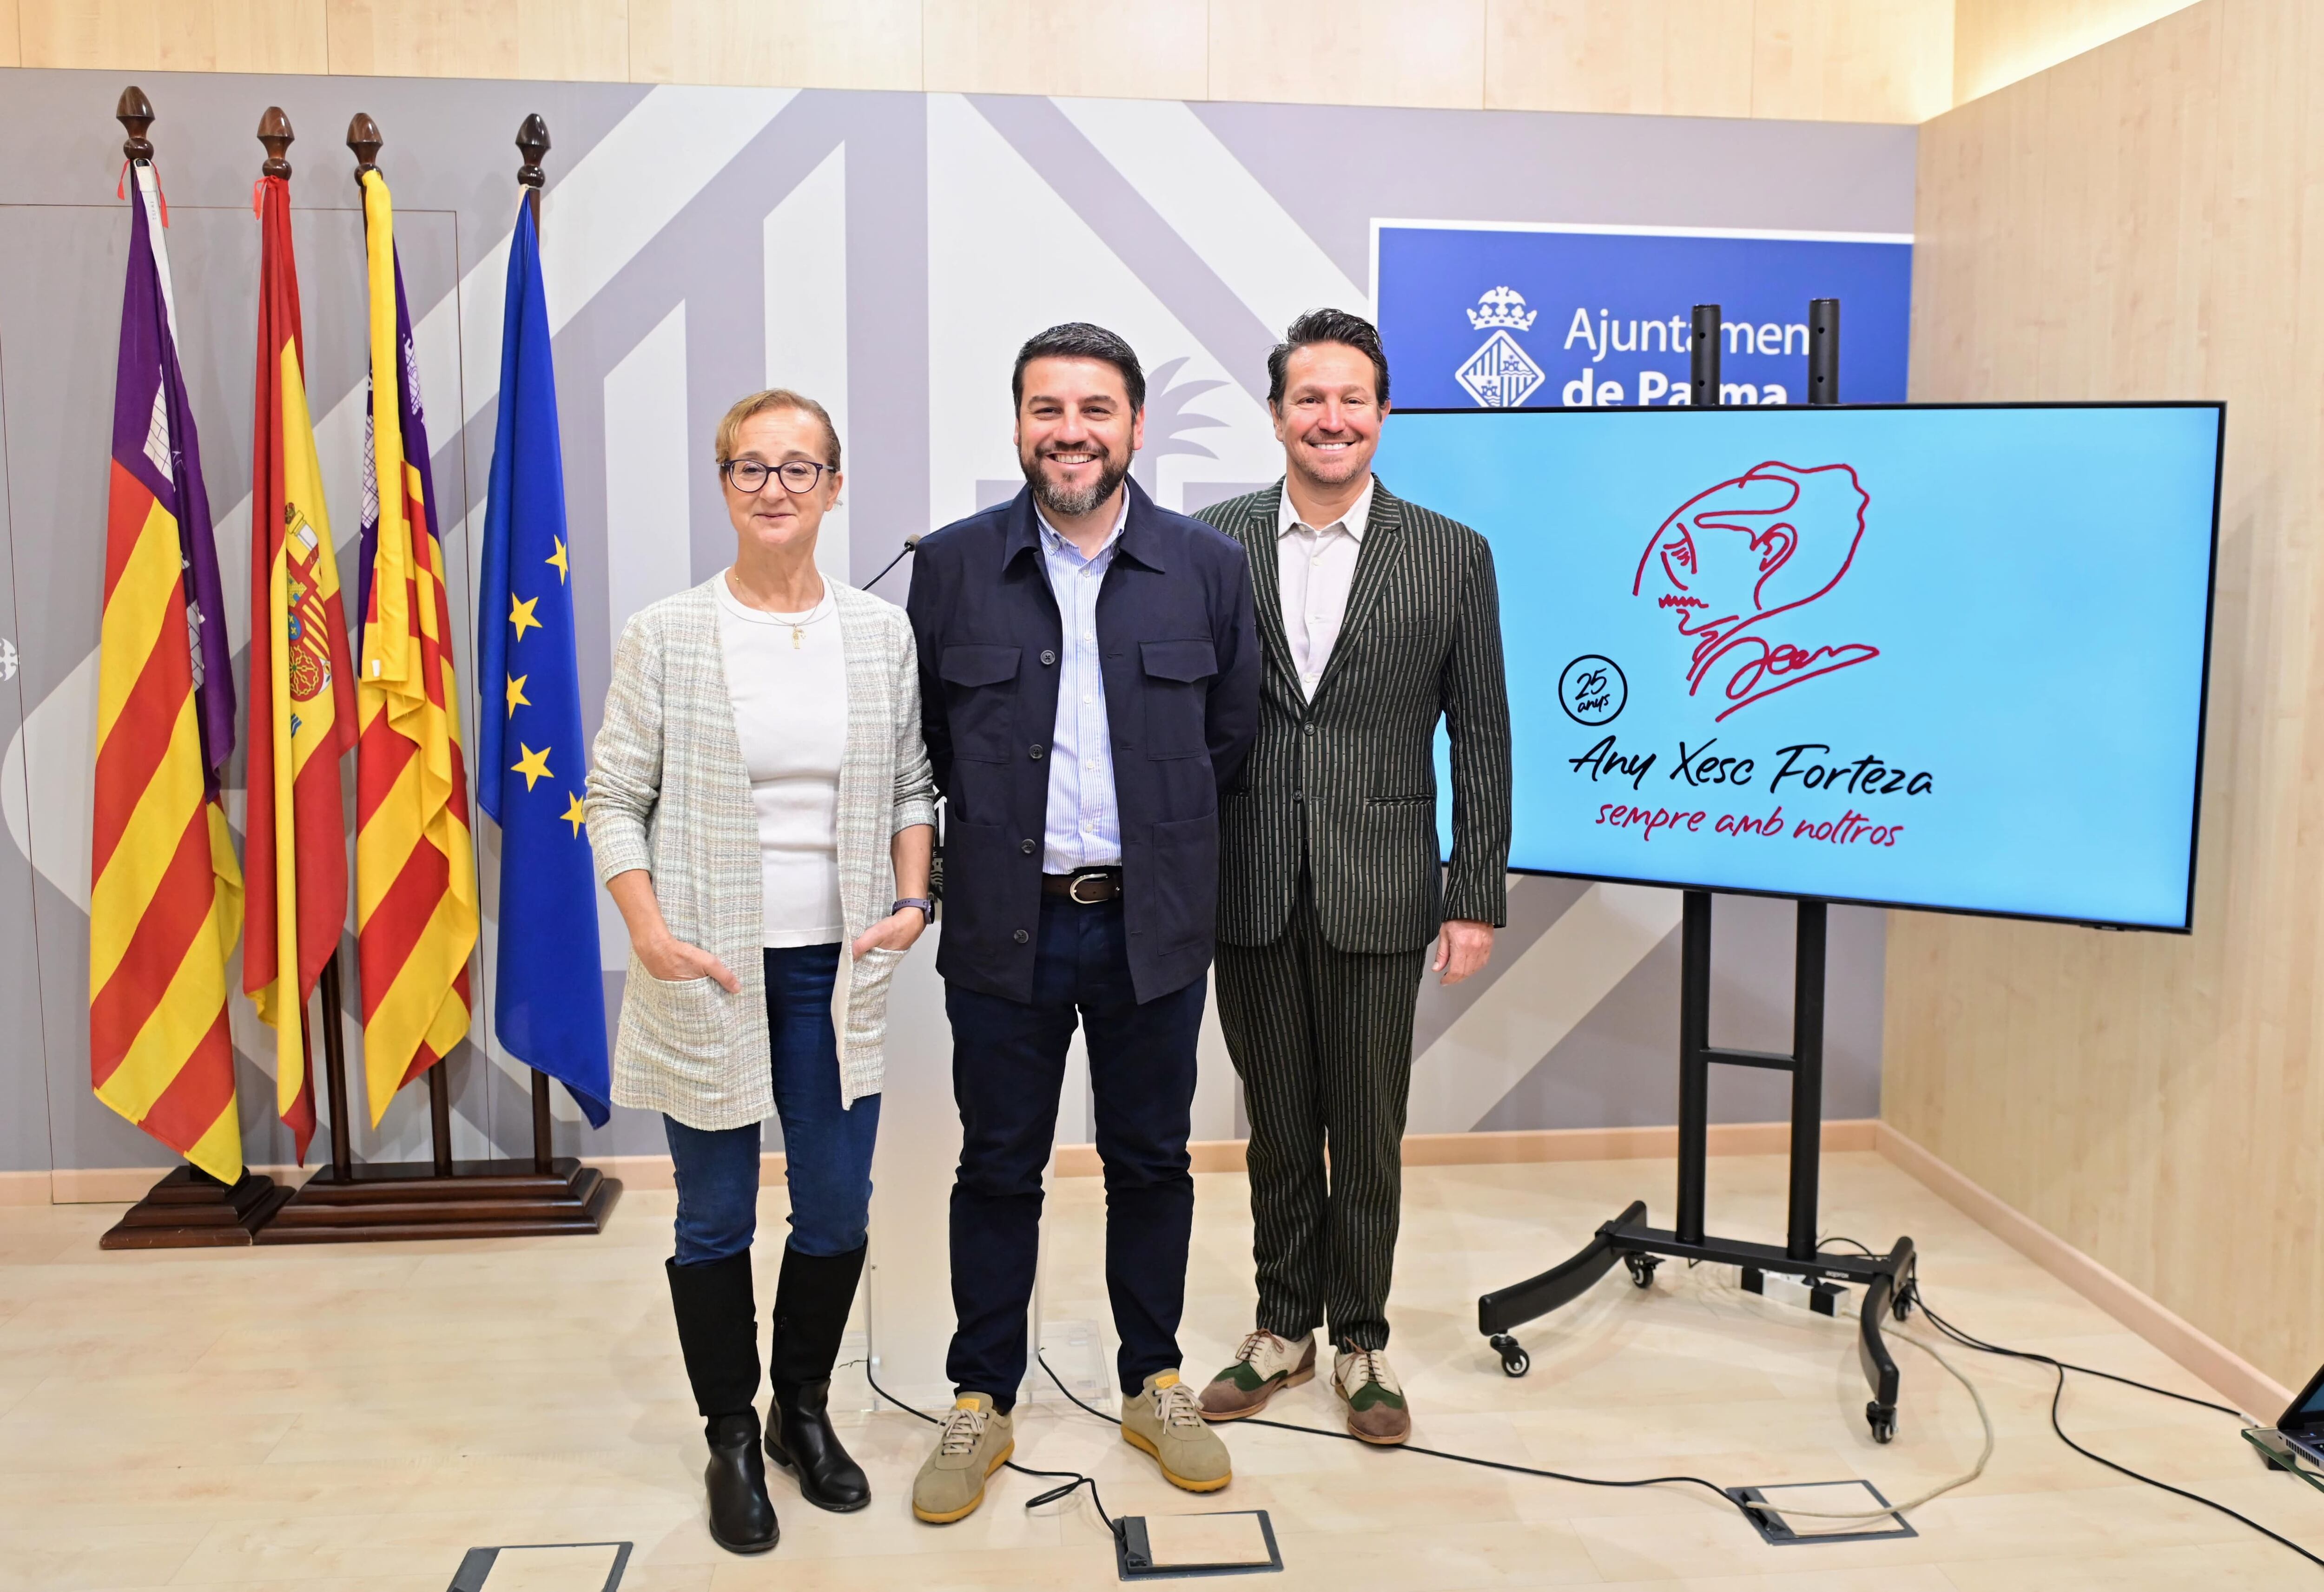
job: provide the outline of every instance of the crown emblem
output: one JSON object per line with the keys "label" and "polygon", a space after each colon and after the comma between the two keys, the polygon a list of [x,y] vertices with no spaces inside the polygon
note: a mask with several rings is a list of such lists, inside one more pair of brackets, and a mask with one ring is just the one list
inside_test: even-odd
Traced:
{"label": "crown emblem", "polygon": [[1528,331],[1539,312],[1526,309],[1523,296],[1506,285],[1495,287],[1480,296],[1479,307],[1466,310],[1473,329],[1481,330],[1492,327],[1505,327]]}

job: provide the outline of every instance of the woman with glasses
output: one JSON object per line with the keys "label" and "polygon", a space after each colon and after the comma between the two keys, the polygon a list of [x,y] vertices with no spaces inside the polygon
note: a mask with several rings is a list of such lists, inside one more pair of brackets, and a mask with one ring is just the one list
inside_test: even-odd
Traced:
{"label": "woman with glasses", "polygon": [[663,1113],[678,1186],[675,1255],[666,1266],[683,1355],[711,1449],[706,1478],[712,1537],[735,1553],[771,1550],[779,1532],[760,1453],[758,1330],[751,1259],[764,1118],[779,1118],[791,1202],[774,1309],[765,1448],[817,1507],[850,1512],[870,1502],[867,1478],[839,1442],[825,1413],[829,1378],[864,1260],[887,990],[895,968],[927,923],[933,812],[929,763],[921,741],[914,640],[902,610],[823,575],[814,559],[818,527],[842,488],[840,441],[822,406],[779,389],[743,398],[718,425],[715,456],[737,544],[733,564],[697,587],[646,607],[624,629],[587,787],[586,817],[599,871],[627,924],[632,952],[614,1057],[614,1101]]}

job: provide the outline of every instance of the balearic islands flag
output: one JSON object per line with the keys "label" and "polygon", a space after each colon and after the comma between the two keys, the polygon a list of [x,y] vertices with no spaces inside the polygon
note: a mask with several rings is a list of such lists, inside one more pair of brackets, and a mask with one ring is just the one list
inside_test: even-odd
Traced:
{"label": "balearic islands flag", "polygon": [[434,518],[434,499],[410,325],[393,244],[392,201],[384,179],[370,170],[363,174],[369,286],[370,392],[363,534],[364,618],[357,689],[362,724],[357,753],[357,925],[369,1104],[376,1126],[398,1089],[441,1059],[467,1033],[470,1018],[469,959],[477,941],[479,919],[444,557]]}
{"label": "balearic islands flag", "polygon": [[276,1030],[278,1106],[302,1162],[317,1118],[304,1005],[326,963],[337,949],[346,916],[347,881],[340,759],[354,742],[355,704],[339,583],[303,378],[302,336],[287,178],[266,177],[258,185],[262,247],[252,501],[253,583],[246,850],[248,885],[243,980],[263,1018]]}
{"label": "balearic islands flag", "polygon": [[178,363],[171,285],[151,165],[133,162],[130,249],[117,360],[100,648],[90,909],[90,1027],[93,1085],[100,1100],[209,1174],[231,1184],[243,1172],[232,1047],[226,1012],[226,962],[241,922],[241,884],[216,774],[233,749],[235,704],[214,539],[193,419]]}
{"label": "balearic islands flag", "polygon": [[538,240],[530,202],[521,199],[506,280],[499,405],[478,602],[480,806],[501,826],[499,918],[493,1027],[509,1054],[564,1082],[595,1127],[609,1117],[610,1083],[596,924],[596,886],[580,798],[586,769],[554,372]]}

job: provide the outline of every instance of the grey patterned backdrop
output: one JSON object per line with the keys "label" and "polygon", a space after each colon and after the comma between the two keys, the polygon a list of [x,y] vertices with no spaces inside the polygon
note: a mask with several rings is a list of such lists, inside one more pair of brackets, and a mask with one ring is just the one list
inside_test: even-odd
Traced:
{"label": "grey patterned backdrop", "polygon": [[[814,91],[148,74],[188,371],[230,594],[246,591],[258,113],[279,103],[300,133],[291,153],[310,389],[343,559],[352,560],[361,432],[361,231],[343,130],[357,109],[379,120],[414,315],[447,541],[456,566],[474,560],[494,417],[500,307],[520,119],[537,109],[553,129],[543,235],[566,448],[584,699],[603,698],[613,639],[627,614],[722,567],[733,544],[707,465],[710,428],[733,397],[774,380],[814,392],[832,407],[847,445],[848,486],[820,556],[831,572],[864,582],[913,534],[1014,490],[1006,372],[1017,341],[1056,319],[1096,318],[1130,336],[1154,373],[1154,415],[1139,476],[1164,503],[1192,508],[1278,474],[1263,409],[1265,350],[1290,315],[1317,302],[1368,308],[1374,218],[1903,233],[1911,229],[1915,133],[1892,126]],[[85,1032],[88,779],[112,362],[126,236],[112,74],[0,71],[0,1172],[158,1165],[169,1157],[89,1095]],[[1413,1127],[1432,1131],[1664,1123],[1674,1115],[1675,894],[1527,878],[1488,978],[1423,998]],[[1713,1030],[1722,1043],[1778,1049],[1788,1036],[1789,907],[1722,900]],[[1849,1118],[1877,1110],[1882,916],[1834,912],[1827,1114]],[[451,1065],[460,1155],[526,1142],[525,1082],[479,1026]],[[271,1051],[236,997],[246,1146],[256,1164],[289,1159],[272,1111]],[[655,1154],[659,1126],[625,1111],[595,1134],[561,1109],[562,1146],[586,1154]],[[424,1107],[411,1090],[359,1148],[371,1157],[424,1155]],[[1720,1119],[1780,1118],[1780,1078],[1720,1080]],[[1213,1033],[1196,1136],[1229,1136],[1239,1117]],[[482,824],[487,923],[477,989],[488,1006],[496,857]],[[620,998],[620,927],[602,914],[608,1002]],[[908,566],[878,589],[899,601]]]}

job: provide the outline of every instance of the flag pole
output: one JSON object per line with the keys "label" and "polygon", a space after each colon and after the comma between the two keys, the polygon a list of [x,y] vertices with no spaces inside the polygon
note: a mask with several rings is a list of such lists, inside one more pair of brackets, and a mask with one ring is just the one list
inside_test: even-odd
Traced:
{"label": "flag pole", "polygon": [[[342,1019],[342,989],[338,953],[335,949],[320,973],[317,990],[320,999],[326,1079],[330,1099],[330,1129],[333,1171],[343,1180],[352,1174],[351,1126],[347,1118],[345,1046]],[[286,114],[278,106],[270,106],[263,115],[255,135],[268,154],[262,165],[262,178],[279,177],[287,180],[292,173],[286,152],[296,138]]]}
{"label": "flag pole", "polygon": [[[545,120],[538,112],[527,115],[514,140],[522,158],[518,175],[537,233],[540,227],[541,195],[546,178],[540,161],[552,144]],[[543,1071],[531,1070],[531,1117],[535,1169],[546,1174],[551,1168],[553,1152],[550,1079]]]}
{"label": "flag pole", "polygon": [[[238,1181],[230,1185],[188,1162],[182,1162],[156,1182],[98,1241],[101,1250],[248,1246],[293,1192],[245,1166]],[[143,204],[135,167],[152,162],[155,151],[146,133],[157,116],[150,99],[137,85],[126,86],[118,99],[115,115],[127,134],[123,144],[125,188],[132,206]]]}
{"label": "flag pole", "polygon": [[[536,1081],[536,1155],[487,1160],[456,1169],[452,1163],[447,1076],[440,1062],[428,1069],[434,1163],[374,1163],[342,1171],[339,1164],[307,1181],[268,1226],[259,1241],[269,1244],[333,1243],[413,1238],[540,1236],[600,1233],[621,1184],[572,1156],[555,1161],[549,1155],[544,1093]],[[340,1129],[345,1066],[338,1014],[338,960],[335,954],[322,977],[327,1012],[326,1047],[331,1071],[335,1148],[346,1154]],[[356,157],[359,185],[383,142],[373,118],[360,115],[350,124],[348,143]]]}
{"label": "flag pole", "polygon": [[[453,1176],[451,1109],[445,1059],[426,1070],[426,1082],[429,1100],[433,1173],[438,1177]],[[354,178],[360,208],[363,203],[364,174],[376,170],[376,157],[384,142],[375,119],[359,110],[351,119],[345,142],[356,159]]]}

